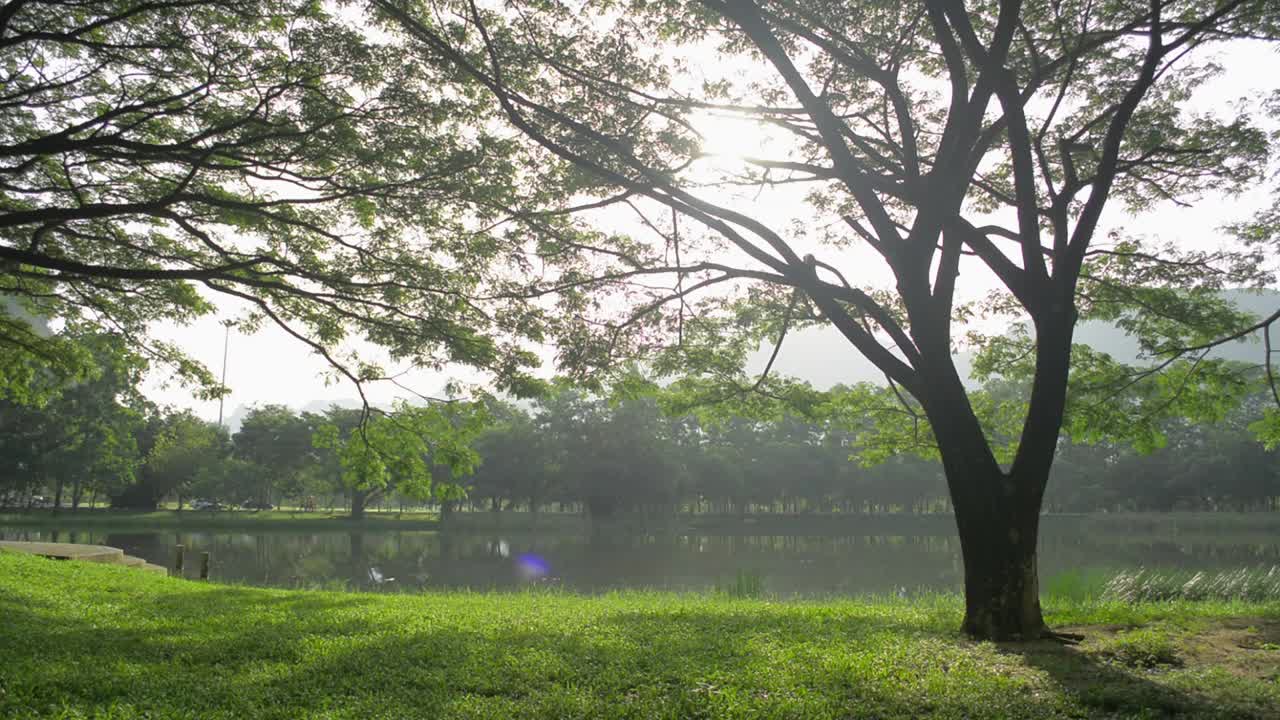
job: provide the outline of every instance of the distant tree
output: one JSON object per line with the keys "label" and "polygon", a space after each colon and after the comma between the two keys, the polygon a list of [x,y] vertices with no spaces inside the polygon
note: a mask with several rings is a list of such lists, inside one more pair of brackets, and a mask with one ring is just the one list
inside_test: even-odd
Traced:
{"label": "distant tree", "polygon": [[185,493],[192,497],[207,498],[230,505],[240,504],[248,500],[257,498],[265,481],[261,478],[263,471],[260,466],[237,457],[232,454],[224,456],[216,456],[209,462],[202,464],[196,468],[189,482],[182,486]]}
{"label": "distant tree", "polygon": [[350,489],[344,480],[344,474],[339,455],[340,444],[325,443],[320,445],[314,441],[322,428],[327,433],[335,433],[339,440],[346,441],[365,419],[364,411],[332,405],[321,413],[304,413],[302,417],[312,432],[312,462],[305,466],[301,473],[300,484],[311,491],[327,494],[331,497],[350,494]]}
{"label": "distant tree", "polygon": [[260,483],[248,496],[262,502],[270,502],[273,497],[296,496],[300,490],[300,473],[312,460],[314,449],[312,442],[313,430],[305,419],[286,406],[277,405],[252,408],[242,420],[240,428],[232,437],[235,455],[253,466]]}
{"label": "distant tree", "polygon": [[553,463],[567,497],[581,503],[593,520],[610,520],[621,513],[634,512],[671,514],[676,509],[681,469],[674,443],[666,433],[670,428],[652,400],[630,400],[614,405],[570,387],[562,387],[539,401],[535,419],[545,438],[552,445]]}
{"label": "distant tree", "polygon": [[313,442],[316,447],[333,451],[341,471],[342,482],[351,492],[351,518],[363,518],[367,503],[383,494],[394,491],[419,500],[455,498],[458,479],[473,471],[479,458],[471,446],[488,420],[482,404],[457,402],[417,406],[399,402],[390,412],[376,412],[346,431],[336,422],[324,422],[315,431]]}
{"label": "distant tree", "polygon": [[476,440],[474,447],[482,461],[469,481],[471,498],[489,499],[492,510],[501,511],[503,501],[526,503],[530,511],[536,514],[542,505],[551,498],[559,479],[548,437],[543,434],[530,415],[519,407],[504,403],[492,402],[489,407],[491,423]]}
{"label": "distant tree", "polygon": [[[225,427],[199,418],[189,410],[163,415],[153,444],[146,456],[142,471],[143,477],[140,506],[154,508],[163,497],[172,494],[177,496],[179,510],[197,489],[219,491],[228,489],[213,478],[226,477],[226,473],[219,467],[227,462],[231,454],[230,439]],[[213,499],[228,500],[224,495]]]}

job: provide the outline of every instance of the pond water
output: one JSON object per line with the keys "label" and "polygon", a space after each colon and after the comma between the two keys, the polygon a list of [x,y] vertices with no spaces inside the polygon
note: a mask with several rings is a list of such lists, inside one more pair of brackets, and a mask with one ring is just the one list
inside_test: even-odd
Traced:
{"label": "pond water", "polygon": [[[186,575],[198,573],[199,552],[211,552],[213,580],[279,587],[338,587],[408,591],[427,589],[517,589],[539,583],[589,593],[620,589],[706,590],[733,584],[740,572],[761,580],[764,592],[783,597],[915,592],[960,589],[962,574],[958,539],[953,535],[778,535],[671,533],[611,537],[559,534],[410,531],[150,531],[79,528],[69,525],[59,528],[0,527],[0,539],[88,543],[113,546],[157,564],[172,567],[175,544],[187,547]],[[1051,586],[1053,576],[1070,571],[1100,572],[1141,567],[1205,570],[1280,565],[1280,538],[1225,534],[1167,539],[1055,529],[1041,533],[1041,574]]]}

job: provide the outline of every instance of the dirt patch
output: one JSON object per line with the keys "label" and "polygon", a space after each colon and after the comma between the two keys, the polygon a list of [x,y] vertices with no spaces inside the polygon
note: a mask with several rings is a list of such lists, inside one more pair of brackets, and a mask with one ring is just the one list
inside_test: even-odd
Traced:
{"label": "dirt patch", "polygon": [[1075,646],[1054,641],[1000,644],[999,651],[1019,655],[1037,680],[1066,693],[1101,717],[1219,718],[1280,720],[1280,708],[1275,695],[1280,686],[1280,618],[1242,617],[1207,620],[1193,617],[1133,625],[1090,625],[1053,628],[1062,632],[1083,635],[1085,640]]}
{"label": "dirt patch", "polygon": [[1084,634],[1085,640],[1075,649],[1079,652],[1104,659],[1115,657],[1115,649],[1129,634],[1154,631],[1166,636],[1175,649],[1179,664],[1187,669],[1217,668],[1240,677],[1270,681],[1280,681],[1280,619],[1253,617],[1239,617],[1207,621],[1190,630],[1158,625],[1135,628],[1121,625],[1056,627],[1063,632]]}
{"label": "dirt patch", "polygon": [[1280,620],[1238,618],[1221,622],[1193,635],[1187,642],[1189,654],[1198,664],[1215,666],[1239,676],[1272,681],[1280,680]]}

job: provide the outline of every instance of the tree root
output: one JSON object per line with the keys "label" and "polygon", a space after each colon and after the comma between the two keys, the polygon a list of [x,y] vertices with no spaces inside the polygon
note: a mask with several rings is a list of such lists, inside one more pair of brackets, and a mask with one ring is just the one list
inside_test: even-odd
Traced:
{"label": "tree root", "polygon": [[1045,628],[1041,633],[1040,638],[1059,642],[1065,645],[1076,645],[1082,642],[1085,638],[1083,634],[1060,632]]}

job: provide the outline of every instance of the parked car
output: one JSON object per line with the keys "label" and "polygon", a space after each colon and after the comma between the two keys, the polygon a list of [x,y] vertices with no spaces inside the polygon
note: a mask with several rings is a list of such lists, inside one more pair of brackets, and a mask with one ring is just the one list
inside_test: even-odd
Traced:
{"label": "parked car", "polygon": [[241,508],[248,510],[271,510],[275,509],[273,505],[268,502],[254,501],[247,501],[241,504]]}
{"label": "parked car", "polygon": [[199,511],[219,511],[227,508],[221,502],[205,500],[194,500],[191,504],[191,509]]}

